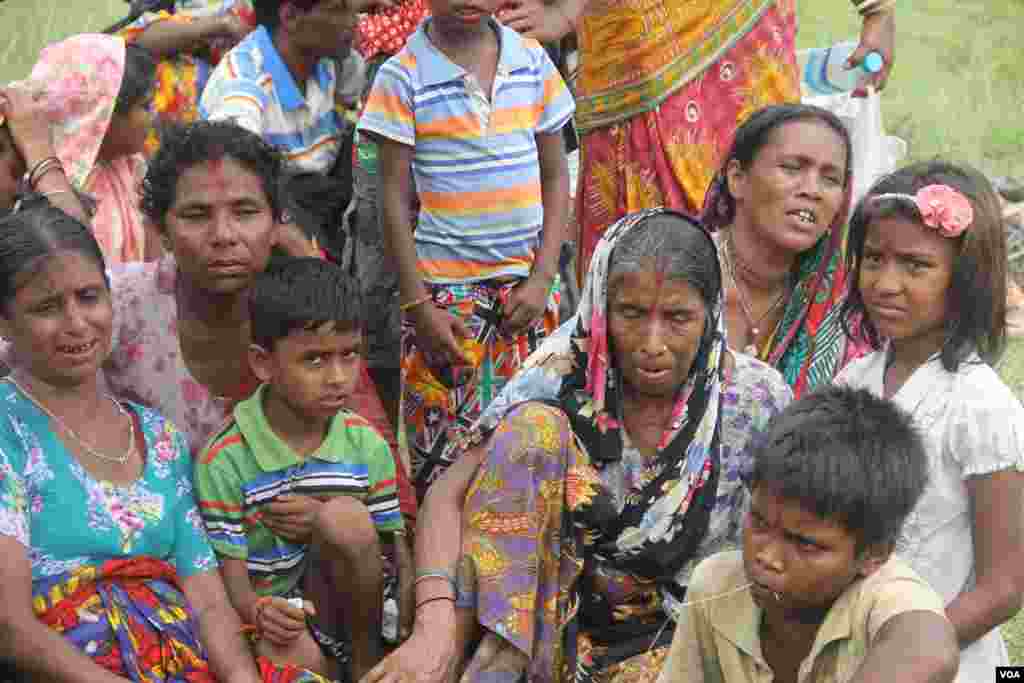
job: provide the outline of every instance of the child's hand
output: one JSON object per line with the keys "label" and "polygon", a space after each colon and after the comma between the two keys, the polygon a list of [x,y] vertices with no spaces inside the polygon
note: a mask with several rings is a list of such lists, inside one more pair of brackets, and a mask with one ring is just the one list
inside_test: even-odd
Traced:
{"label": "child's hand", "polygon": [[451,365],[464,365],[469,363],[458,340],[471,338],[471,332],[460,319],[448,312],[438,308],[430,302],[426,302],[410,310],[410,312],[416,331],[417,343],[427,351],[445,356]]}
{"label": "child's hand", "polygon": [[306,615],[315,616],[315,610],[312,603],[304,600],[302,609],[292,604],[289,600],[279,597],[272,597],[260,603],[256,609],[257,623],[261,636],[277,646],[288,646],[306,630]]}
{"label": "child's hand", "polygon": [[263,508],[260,519],[272,533],[289,542],[301,544],[310,543],[316,516],[323,501],[310,496],[290,494],[284,494],[277,497]]}
{"label": "child's hand", "polygon": [[557,0],[550,4],[541,0],[515,0],[504,5],[497,13],[498,20],[526,37],[535,39],[542,43],[552,43],[557,42],[566,35],[575,31],[563,5],[564,0]]}
{"label": "child's hand", "polygon": [[551,282],[545,278],[539,278],[531,276],[517,285],[510,291],[506,302],[503,308],[503,330],[506,334],[513,335],[523,332],[545,312]]}

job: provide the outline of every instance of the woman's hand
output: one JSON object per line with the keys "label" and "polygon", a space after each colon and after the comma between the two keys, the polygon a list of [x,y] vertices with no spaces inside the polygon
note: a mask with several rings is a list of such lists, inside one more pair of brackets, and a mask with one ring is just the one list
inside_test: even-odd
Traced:
{"label": "woman's hand", "polygon": [[446,683],[451,680],[452,672],[456,663],[455,642],[455,612],[453,603],[446,601],[437,601],[426,605],[417,613],[415,627],[410,638],[365,675],[359,683]]}
{"label": "woman's hand", "polygon": [[541,0],[516,0],[498,11],[498,20],[524,36],[535,39],[542,43],[555,43],[566,35],[574,31],[574,26],[563,4],[564,0],[556,0],[551,4],[547,4]]}
{"label": "woman's hand", "polygon": [[[867,82],[880,92],[886,85],[894,65],[895,33],[894,11],[890,10],[870,15],[864,18],[858,47],[848,60],[848,65],[852,67],[860,64],[866,55],[873,51],[879,53],[883,59],[882,69],[868,78]],[[855,96],[866,96],[866,90],[862,87],[854,91]]]}
{"label": "woman's hand", "polygon": [[4,117],[15,146],[28,168],[48,157],[54,156],[53,134],[47,107],[47,99],[44,85],[23,81],[0,88],[0,112]]}
{"label": "woman's hand", "polygon": [[549,278],[532,276],[516,285],[510,292],[503,308],[503,332],[512,335],[525,332],[529,327],[533,323],[544,314],[551,284]]}
{"label": "woman's hand", "polygon": [[234,43],[240,41],[248,35],[252,29],[239,15],[233,12],[228,12],[215,18],[216,21],[215,36],[227,38]]}

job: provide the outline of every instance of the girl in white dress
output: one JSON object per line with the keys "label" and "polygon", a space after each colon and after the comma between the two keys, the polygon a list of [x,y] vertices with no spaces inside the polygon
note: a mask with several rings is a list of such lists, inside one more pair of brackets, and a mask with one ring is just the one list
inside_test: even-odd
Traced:
{"label": "girl in white dress", "polygon": [[961,646],[960,683],[992,680],[995,665],[1008,665],[1007,650],[997,627],[1020,609],[1024,580],[1024,538],[1021,515],[1024,486],[1024,408],[992,368],[1005,346],[1006,244],[998,201],[989,183],[979,173],[945,162],[933,161],[908,166],[879,181],[862,201],[851,218],[848,257],[853,286],[843,313],[848,329],[861,318],[876,351],[848,365],[835,382],[864,388],[892,400],[912,415],[930,453],[930,484],[906,523],[897,550],[944,598]]}

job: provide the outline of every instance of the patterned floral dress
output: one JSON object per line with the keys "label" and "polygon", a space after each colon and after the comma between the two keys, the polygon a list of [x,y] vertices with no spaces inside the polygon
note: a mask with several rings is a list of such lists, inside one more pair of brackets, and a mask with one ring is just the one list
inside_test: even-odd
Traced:
{"label": "patterned floral dress", "polygon": [[704,336],[655,454],[642,454],[632,445],[621,418],[621,385],[608,344],[607,309],[609,261],[616,243],[627,231],[642,228],[645,218],[665,213],[657,209],[628,216],[610,228],[595,250],[578,314],[544,342],[482,416],[461,447],[486,444],[486,455],[469,489],[463,513],[462,558],[459,569],[460,606],[474,609],[479,623],[528,657],[528,680],[538,683],[654,683],[674,633],[673,617],[684,600],[690,573],[698,561],[737,543],[747,496],[740,476],[749,468],[748,446],[791,400],[791,391],[776,371],[751,357],[733,354],[727,362],[720,299],[708,307],[709,334]]}
{"label": "patterned floral dress", "polygon": [[[25,547],[31,564],[33,605],[38,618],[103,667],[132,681],[215,683],[199,634],[198,624],[186,601],[180,580],[219,568],[193,496],[191,459],[184,435],[158,414],[137,404],[128,404],[147,447],[141,477],[126,486],[98,480],[86,471],[53,432],[49,418],[10,382],[0,382],[0,532]],[[323,679],[310,673],[261,661],[259,665],[265,683],[312,683]]]}

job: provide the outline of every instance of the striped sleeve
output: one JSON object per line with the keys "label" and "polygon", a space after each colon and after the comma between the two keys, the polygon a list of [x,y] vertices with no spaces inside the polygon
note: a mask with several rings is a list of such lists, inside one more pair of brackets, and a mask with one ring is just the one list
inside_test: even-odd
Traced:
{"label": "striped sleeve", "polygon": [[246,560],[248,556],[248,542],[245,529],[241,479],[230,461],[222,452],[233,447],[242,447],[235,430],[228,430],[218,438],[211,441],[195,461],[194,472],[194,483],[197,502],[211,545],[218,554],[233,559]]}
{"label": "striped sleeve", "polygon": [[259,74],[254,65],[248,63],[249,56],[241,56],[233,52],[228,54],[217,67],[203,91],[199,107],[201,118],[209,120],[231,120],[251,132],[262,135],[264,127],[264,112],[268,104],[268,97],[259,79],[269,77]]}
{"label": "striped sleeve", "polygon": [[538,133],[548,134],[560,131],[569,121],[575,112],[575,103],[572,95],[559,72],[545,50],[538,45],[536,52],[539,52],[542,89],[541,99],[542,105],[540,117],[536,127]]}
{"label": "striped sleeve", "polygon": [[404,530],[404,523],[400,508],[397,485],[396,463],[386,442],[370,428],[366,428],[368,438],[364,440],[365,448],[363,449],[369,473],[368,494],[365,503],[370,513],[378,532],[387,533]]}
{"label": "striped sleeve", "polygon": [[404,60],[409,59],[407,50],[389,59],[381,68],[375,78],[362,115],[358,124],[358,131],[377,135],[408,146],[415,146],[415,124],[413,104],[413,87],[411,77],[411,72]]}

